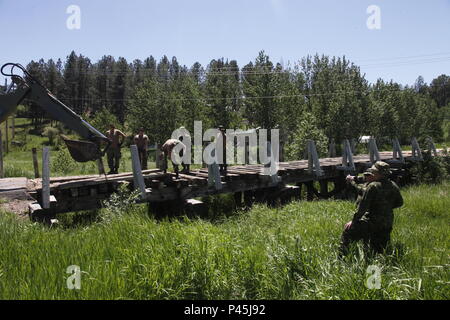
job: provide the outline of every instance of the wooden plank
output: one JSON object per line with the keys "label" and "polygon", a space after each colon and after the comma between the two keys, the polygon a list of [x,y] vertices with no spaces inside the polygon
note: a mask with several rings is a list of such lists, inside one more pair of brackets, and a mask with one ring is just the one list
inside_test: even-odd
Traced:
{"label": "wooden plank", "polygon": [[[97,185],[114,182],[126,181],[130,182],[134,180],[132,175],[122,176],[114,176],[110,175],[108,176],[95,176],[95,178],[90,178],[90,179],[70,181],[58,183],[51,183],[51,189],[67,189],[77,187],[82,187],[86,186]],[[164,173],[159,174],[155,173],[156,174],[147,175],[143,176],[145,180],[150,179],[157,179],[165,177],[171,174],[162,174]],[[35,189],[39,189],[38,185]]]}
{"label": "wooden plank", "polygon": [[34,215],[32,214],[42,211],[43,209],[39,203],[37,202],[32,202],[34,203],[30,203],[28,209],[30,215]]}
{"label": "wooden plank", "polygon": [[6,178],[0,179],[0,192],[6,192],[21,189],[26,190],[27,188],[27,178],[23,177],[18,177],[14,178]]}

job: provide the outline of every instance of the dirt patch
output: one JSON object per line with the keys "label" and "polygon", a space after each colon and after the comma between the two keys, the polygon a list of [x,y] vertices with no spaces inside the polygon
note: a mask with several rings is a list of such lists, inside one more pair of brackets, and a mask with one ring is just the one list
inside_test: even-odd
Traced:
{"label": "dirt patch", "polygon": [[5,210],[3,211],[11,212],[16,214],[21,218],[28,218],[28,205],[34,201],[26,200],[13,199],[11,200],[5,200],[9,202],[4,202],[0,204],[0,209]]}

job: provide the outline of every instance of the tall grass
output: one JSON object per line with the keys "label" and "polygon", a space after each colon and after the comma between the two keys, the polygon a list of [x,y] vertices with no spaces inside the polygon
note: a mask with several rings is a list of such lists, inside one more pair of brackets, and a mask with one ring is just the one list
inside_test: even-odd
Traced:
{"label": "tall grass", "polygon": [[[221,222],[186,218],[157,220],[147,214],[145,206],[124,207],[119,213],[110,208],[97,213],[93,223],[70,228],[64,223],[58,227],[48,227],[18,220],[10,214],[0,214],[0,299],[446,299],[450,298],[449,249],[449,183],[435,186],[417,186],[402,190],[406,204],[395,212],[396,219],[392,237],[393,243],[386,255],[368,258],[358,253],[358,246],[354,247],[355,252],[343,261],[337,259],[337,249],[343,224],[351,218],[354,204],[342,201],[295,202],[281,208],[271,209],[259,204],[249,211],[239,211],[229,217],[224,216]],[[79,265],[82,271],[80,290],[68,290],[66,268],[71,265]],[[381,268],[381,290],[369,289],[365,285],[368,275],[365,271],[370,264]]]}

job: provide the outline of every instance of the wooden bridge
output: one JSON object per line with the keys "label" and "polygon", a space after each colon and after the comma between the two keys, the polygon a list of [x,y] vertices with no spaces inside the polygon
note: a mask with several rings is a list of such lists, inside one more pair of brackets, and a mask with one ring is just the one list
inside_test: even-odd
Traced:
{"label": "wooden bridge", "polygon": [[[306,195],[307,200],[311,200],[315,197],[326,198],[337,195],[345,189],[345,176],[349,173],[356,174],[365,171],[374,161],[381,160],[390,163],[393,172],[392,179],[401,182],[408,177],[408,169],[413,162],[422,160],[422,155],[417,143],[413,138],[413,151],[402,152],[394,143],[394,152],[378,152],[376,145],[369,143],[369,154],[353,156],[348,140],[344,141],[343,157],[318,158],[314,143],[308,140],[308,160],[304,160],[279,163],[278,171],[272,176],[265,174],[263,165],[242,165],[228,167],[226,174],[219,175],[218,170],[211,171],[211,167],[192,170],[188,173],[180,174],[177,179],[175,173],[165,173],[159,169],[141,171],[135,146],[131,146],[133,167],[133,172],[109,175],[94,175],[59,177],[50,178],[44,152],[43,175],[41,179],[12,178],[0,179],[0,198],[6,199],[6,208],[10,211],[28,213],[31,218],[48,219],[59,213],[101,208],[104,200],[108,199],[112,193],[117,192],[122,184],[131,189],[139,190],[139,198],[137,202],[149,204],[162,209],[166,204],[173,209],[191,209],[195,207],[201,208],[204,203],[194,198],[227,193],[233,194],[237,205],[249,205],[256,201],[265,201],[270,203],[283,202]],[[439,152],[432,146],[434,156]]]}

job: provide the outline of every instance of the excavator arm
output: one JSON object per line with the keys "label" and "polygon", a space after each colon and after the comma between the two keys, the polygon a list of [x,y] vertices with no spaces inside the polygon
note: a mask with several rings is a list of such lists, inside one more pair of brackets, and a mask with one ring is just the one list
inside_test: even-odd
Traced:
{"label": "excavator arm", "polygon": [[[66,144],[72,157],[79,162],[84,162],[99,159],[104,153],[106,149],[102,152],[100,146],[102,142],[106,142],[108,149],[110,140],[60,101],[47,89],[29,74],[25,68],[19,64],[7,63],[0,70],[3,75],[10,76],[16,87],[14,91],[7,90],[6,94],[0,94],[0,123],[6,120],[16,109],[19,104],[26,98],[31,100],[37,104],[53,118],[63,123],[69,128],[79,134],[85,141],[71,140],[64,138]],[[25,79],[20,76],[13,74],[14,68],[20,68],[26,76]],[[5,73],[3,69],[11,65],[11,73]]]}

